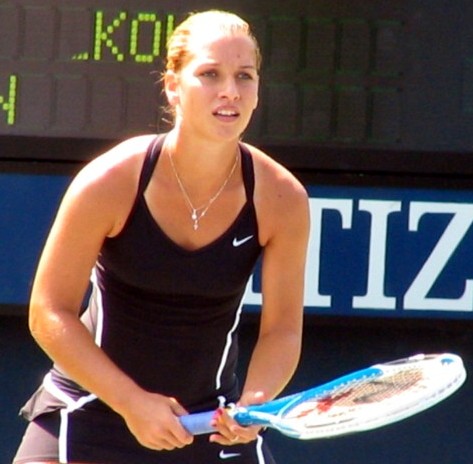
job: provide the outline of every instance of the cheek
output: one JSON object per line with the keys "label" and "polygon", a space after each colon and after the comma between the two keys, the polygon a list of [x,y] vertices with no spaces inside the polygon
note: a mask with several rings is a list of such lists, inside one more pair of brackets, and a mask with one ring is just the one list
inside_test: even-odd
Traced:
{"label": "cheek", "polygon": [[198,84],[189,89],[189,91],[187,95],[187,99],[190,105],[197,107],[209,108],[213,106],[217,97],[217,92],[212,86],[204,85],[197,83]]}
{"label": "cheek", "polygon": [[178,95],[177,107],[183,112],[191,115],[198,114],[202,111],[203,107],[207,107],[209,103],[206,98],[205,92],[197,86],[189,85],[184,86],[179,88]]}
{"label": "cheek", "polygon": [[248,88],[247,91],[246,98],[247,96],[248,100],[252,102],[251,106],[253,110],[257,108],[259,96],[258,98],[258,87],[257,85]]}
{"label": "cheek", "polygon": [[257,90],[254,102],[253,109],[254,110],[256,109],[258,105],[259,99],[258,91]]}

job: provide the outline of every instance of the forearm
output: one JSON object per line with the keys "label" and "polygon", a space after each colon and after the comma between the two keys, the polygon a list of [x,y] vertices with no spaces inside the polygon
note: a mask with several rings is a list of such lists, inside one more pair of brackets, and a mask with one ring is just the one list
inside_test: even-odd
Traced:
{"label": "forearm", "polygon": [[48,311],[36,311],[31,312],[37,316],[30,317],[30,327],[32,335],[43,350],[64,372],[85,389],[96,395],[113,409],[120,413],[133,396],[139,393],[141,389],[122,371],[118,368],[94,341],[90,333],[74,313],[65,311],[58,312]]}
{"label": "forearm", "polygon": [[274,331],[267,334],[262,334],[258,339],[251,357],[242,396],[249,392],[263,392],[265,400],[270,400],[277,396],[284,388],[292,377],[298,364],[301,350],[301,335],[299,331],[290,331],[282,329],[279,331]]}

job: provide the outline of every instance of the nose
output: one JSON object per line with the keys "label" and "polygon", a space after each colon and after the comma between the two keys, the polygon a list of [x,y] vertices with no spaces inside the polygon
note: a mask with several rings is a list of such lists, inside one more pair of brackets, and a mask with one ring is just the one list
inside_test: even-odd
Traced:
{"label": "nose", "polygon": [[240,98],[240,94],[238,86],[236,81],[234,77],[229,77],[223,81],[222,86],[219,93],[219,98],[224,99],[231,101],[235,101]]}

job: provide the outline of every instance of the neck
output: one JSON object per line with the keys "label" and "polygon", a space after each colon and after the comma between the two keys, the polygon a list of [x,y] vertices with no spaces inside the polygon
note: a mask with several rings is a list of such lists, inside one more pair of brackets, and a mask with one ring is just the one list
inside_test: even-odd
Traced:
{"label": "neck", "polygon": [[[199,222],[205,215],[215,201],[221,196],[233,177],[239,164],[240,154],[238,147],[234,147],[230,167],[220,159],[217,160],[214,151],[211,160],[213,162],[212,171],[208,168],[210,165],[207,160],[206,169],[199,165],[199,169],[194,168],[193,176],[188,175],[187,180],[183,175],[183,171],[184,161],[187,159],[187,168],[190,168],[189,162],[190,156],[184,154],[192,152],[183,151],[179,152],[179,144],[175,143],[173,153],[172,137],[167,148],[167,152],[170,169],[175,179],[189,211],[194,231],[199,230]],[[175,159],[176,156],[187,157],[181,160],[181,166],[180,173]],[[194,155],[193,162],[198,161]],[[219,172],[215,171],[218,166]],[[219,154],[223,154],[222,150]]]}
{"label": "neck", "polygon": [[189,182],[200,180],[205,177],[208,182],[212,182],[213,177],[219,179],[228,172],[235,159],[236,154],[238,151],[238,139],[226,141],[213,141],[206,138],[200,138],[194,135],[188,136],[184,131],[177,128],[171,131],[166,142],[166,148],[173,157],[174,162],[179,171],[182,176],[187,178]]}
{"label": "neck", "polygon": [[169,179],[176,178],[179,188],[187,199],[188,204],[193,208],[200,209],[200,205],[206,205],[209,200],[217,194],[217,197],[231,186],[240,181],[241,175],[239,168],[239,155],[238,140],[223,144],[199,143],[197,139],[190,140],[172,131],[166,139],[164,150],[167,167],[167,175]]}

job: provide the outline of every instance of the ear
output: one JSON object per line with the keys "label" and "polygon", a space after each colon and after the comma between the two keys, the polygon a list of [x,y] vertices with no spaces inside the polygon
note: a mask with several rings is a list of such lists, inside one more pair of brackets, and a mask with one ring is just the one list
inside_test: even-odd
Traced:
{"label": "ear", "polygon": [[179,97],[178,87],[179,83],[178,75],[175,72],[167,70],[164,76],[164,89],[170,106],[174,107],[178,105],[180,100]]}

